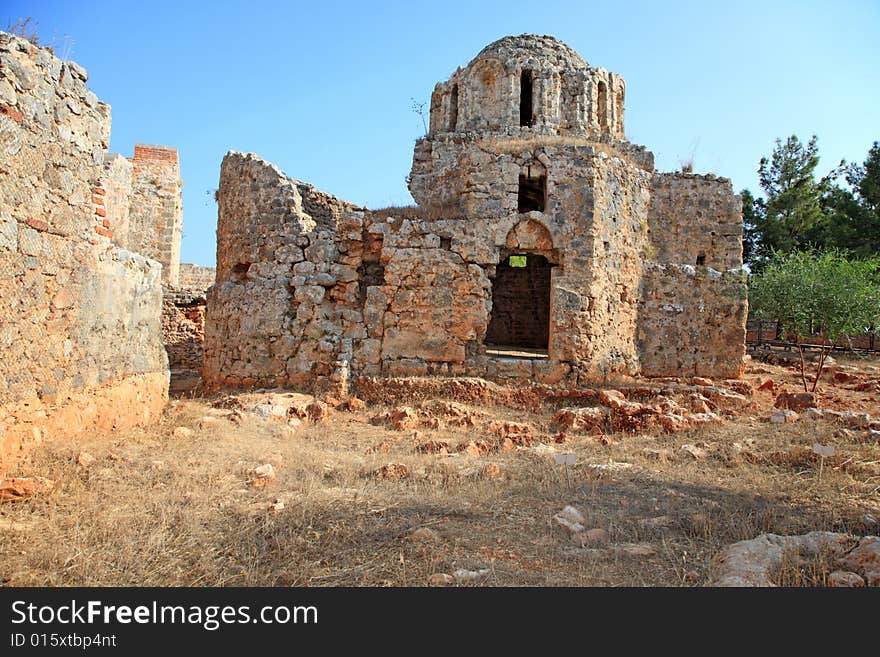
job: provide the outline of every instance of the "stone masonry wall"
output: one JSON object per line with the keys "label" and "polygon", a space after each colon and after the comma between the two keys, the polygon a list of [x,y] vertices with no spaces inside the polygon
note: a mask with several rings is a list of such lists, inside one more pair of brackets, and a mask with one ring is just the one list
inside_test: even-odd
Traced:
{"label": "stone masonry wall", "polygon": [[161,293],[159,264],[114,243],[112,221],[125,222],[114,192],[108,193],[105,160],[110,128],[110,109],[86,88],[87,73],[73,62],[62,62],[47,49],[36,47],[22,39],[0,32],[0,354],[0,472],[6,472],[24,447],[43,438],[68,435],[85,429],[108,430],[152,421],[161,411],[167,398],[167,361],[161,341],[160,315]]}
{"label": "stone masonry wall", "polygon": [[169,358],[170,378],[170,392],[174,394],[193,390],[201,381],[206,308],[206,291],[215,281],[215,269],[187,263],[180,263],[179,285],[164,284],[162,318],[163,341]]}
{"label": "stone masonry wall", "polygon": [[132,164],[132,191],[130,217],[129,247],[160,262],[163,267],[162,282],[178,284],[182,227],[181,183],[177,149],[169,147],[136,144]]}
{"label": "stone masonry wall", "polygon": [[695,265],[700,264],[722,271],[742,266],[742,218],[741,199],[734,194],[729,179],[706,175],[675,173],[656,173],[651,182],[651,201],[648,220],[652,247],[650,257],[658,261]]}
{"label": "stone masonry wall", "polygon": [[646,265],[643,277],[643,288],[637,339],[641,358],[642,373],[647,376],[676,376],[689,375],[736,378],[742,374],[746,321],[748,312],[746,278],[742,269],[732,269],[723,273],[710,268],[687,265],[661,264],[654,262]]}
{"label": "stone masonry wall", "polygon": [[214,284],[216,273],[216,268],[196,265],[189,263],[180,263],[178,283],[179,287],[196,288],[205,291],[209,287]]}

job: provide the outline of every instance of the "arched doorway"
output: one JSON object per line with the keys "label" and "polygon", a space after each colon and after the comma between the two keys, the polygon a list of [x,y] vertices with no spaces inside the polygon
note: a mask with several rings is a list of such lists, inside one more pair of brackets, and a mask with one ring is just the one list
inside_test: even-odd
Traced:
{"label": "arched doorway", "polygon": [[484,342],[490,355],[513,356],[531,358],[548,358],[552,332],[552,291],[553,269],[559,260],[549,230],[540,222],[529,219],[520,221],[508,232],[492,282],[492,309]]}
{"label": "arched doorway", "polygon": [[492,288],[492,311],[485,339],[486,344],[503,351],[547,351],[549,343],[551,288],[551,265],[544,255],[527,254],[513,254],[497,265]]}

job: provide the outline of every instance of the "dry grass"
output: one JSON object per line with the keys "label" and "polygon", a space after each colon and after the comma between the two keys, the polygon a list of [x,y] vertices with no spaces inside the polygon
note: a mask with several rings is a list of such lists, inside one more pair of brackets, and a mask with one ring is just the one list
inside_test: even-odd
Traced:
{"label": "dry grass", "polygon": [[[424,585],[431,574],[461,568],[490,570],[482,585],[619,586],[702,585],[709,580],[712,557],[725,545],[763,533],[798,534],[813,530],[877,533],[864,519],[866,513],[880,516],[880,446],[841,432],[835,424],[802,422],[779,426],[764,423],[766,401],[756,395],[754,414],[721,425],[673,435],[612,435],[608,441],[586,436],[553,448],[578,456],[566,474],[553,455],[527,448],[488,456],[421,454],[415,446],[429,439],[456,445],[475,438],[473,429],[394,431],[368,422],[382,407],[359,413],[335,412],[329,420],[291,435],[280,425],[247,419],[239,426],[225,419],[204,425],[200,419],[212,410],[207,400],[177,400],[158,427],[107,437],[83,437],[72,443],[44,445],[20,466],[20,475],[45,475],[58,483],[52,492],[0,508],[0,578],[6,585],[267,585],[271,586]],[[588,526],[607,530],[607,540],[587,549],[577,548],[550,518],[569,503],[585,514]],[[501,419],[530,423],[537,432],[548,431],[551,409],[541,413],[483,406],[476,410]],[[710,455],[705,460],[651,458],[644,448],[680,453],[682,444],[704,444]],[[801,585],[825,581],[822,568],[800,566],[786,570],[785,583]],[[263,489],[249,488],[249,469],[266,462],[274,463],[278,477]],[[817,462],[804,452],[816,441],[837,446],[839,457],[827,461],[820,481]],[[406,464],[413,474],[401,480],[379,479],[372,473],[389,462]],[[612,548],[620,543],[649,543],[657,552],[655,557],[632,557]],[[440,540],[424,543],[408,538],[421,526],[435,530]],[[633,467],[607,473],[588,466],[612,461],[630,463]],[[490,462],[499,464],[502,477],[489,479],[481,471]],[[193,427],[193,436],[183,439],[172,436],[175,426]],[[97,457],[88,467],[76,464],[81,450]],[[644,521],[667,515],[666,527],[654,527]],[[279,498],[286,504],[279,513],[267,510]],[[732,447],[754,440],[744,451]]]}

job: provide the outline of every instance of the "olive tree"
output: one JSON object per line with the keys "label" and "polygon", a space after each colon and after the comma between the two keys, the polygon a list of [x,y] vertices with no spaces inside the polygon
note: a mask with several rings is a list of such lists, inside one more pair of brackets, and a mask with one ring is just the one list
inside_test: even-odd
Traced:
{"label": "olive tree", "polygon": [[804,353],[804,344],[816,344],[820,349],[818,365],[811,391],[816,390],[828,353],[845,340],[873,328],[880,318],[880,289],[877,284],[880,261],[875,259],[863,260],[849,259],[839,251],[820,253],[797,251],[786,254],[774,253],[762,272],[751,277],[749,283],[750,312],[756,317],[778,322],[782,329],[783,338],[795,344],[800,356],[803,390],[808,391]]}

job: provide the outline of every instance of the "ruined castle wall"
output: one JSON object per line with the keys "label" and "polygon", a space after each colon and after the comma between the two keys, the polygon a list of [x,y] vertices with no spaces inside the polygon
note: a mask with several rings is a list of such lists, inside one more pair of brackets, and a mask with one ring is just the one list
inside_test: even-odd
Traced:
{"label": "ruined castle wall", "polygon": [[108,430],[152,421],[161,411],[167,398],[167,362],[161,342],[160,314],[161,300],[159,264],[114,243],[112,222],[122,215],[106,202],[104,158],[110,131],[110,110],[86,88],[86,71],[72,62],[62,62],[47,49],[39,48],[22,39],[0,33],[0,353],[0,471],[5,471],[22,448],[43,438],[68,435],[86,429]]}
{"label": "ruined castle wall", "polygon": [[136,144],[132,161],[132,186],[130,217],[130,227],[128,236],[129,248],[159,261],[163,267],[162,280],[167,283],[177,284],[179,276],[180,252],[182,225],[181,181],[177,149],[168,147]]}
{"label": "ruined castle wall", "polygon": [[727,179],[694,174],[672,173],[658,173],[653,176],[649,222],[652,250],[651,257],[657,261],[694,265],[701,264],[721,271],[742,266],[742,227],[741,198],[733,193],[731,182]]}
{"label": "ruined castle wall", "polygon": [[286,177],[278,168],[253,155],[229,152],[222,164],[218,203],[218,251],[216,283],[209,291],[205,343],[204,377],[208,386],[237,386],[309,383],[332,376],[343,344],[341,308],[337,307],[337,300],[357,300],[356,269],[360,254],[340,250],[337,235],[360,241],[362,231],[355,207]]}
{"label": "ruined castle wall", "polygon": [[170,373],[170,390],[172,394],[191,390],[200,382],[203,365],[203,349],[206,307],[206,298],[204,289],[171,286],[166,284],[163,288],[162,324],[163,341],[168,357]]}
{"label": "ruined castle wall", "polygon": [[648,221],[650,240],[646,254],[649,261],[645,269],[638,329],[642,371],[647,375],[673,375],[687,373],[710,376],[738,376],[745,351],[745,324],[747,313],[747,296],[742,265],[742,226],[741,201],[727,179],[692,174],[669,173],[654,175]]}
{"label": "ruined castle wall", "polygon": [[621,158],[600,153],[594,158],[595,180],[591,238],[592,238],[590,278],[585,290],[589,298],[588,323],[567,327],[571,333],[583,335],[587,345],[577,356],[588,368],[593,376],[607,377],[614,374],[633,374],[639,371],[638,351],[635,339],[642,265],[647,242],[647,222],[650,174],[631,165]]}
{"label": "ruined castle wall", "polygon": [[203,291],[215,283],[216,269],[212,267],[199,266],[194,264],[180,262],[179,272],[178,286],[182,287],[199,289]]}
{"label": "ruined castle wall", "polygon": [[710,268],[650,262],[645,265],[638,331],[638,341],[642,372],[645,376],[675,376],[690,375],[724,377],[738,377],[742,373],[747,311],[746,277],[742,269],[732,269],[722,273]]}
{"label": "ruined castle wall", "polygon": [[102,225],[106,229],[112,232],[112,237],[115,243],[125,248],[130,248],[129,240],[130,222],[130,208],[132,192],[132,163],[126,158],[120,155],[112,153],[106,153],[104,157],[104,170],[100,185],[95,191],[95,201],[103,201],[103,209],[106,213]]}

